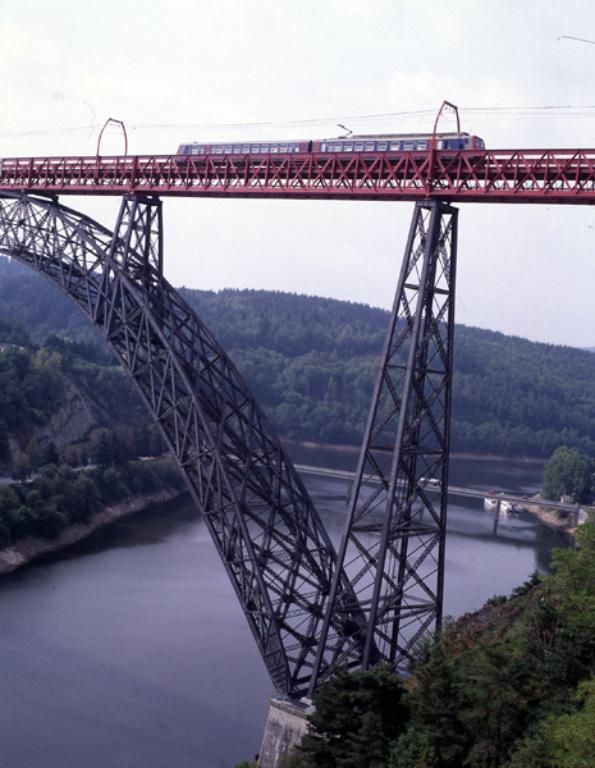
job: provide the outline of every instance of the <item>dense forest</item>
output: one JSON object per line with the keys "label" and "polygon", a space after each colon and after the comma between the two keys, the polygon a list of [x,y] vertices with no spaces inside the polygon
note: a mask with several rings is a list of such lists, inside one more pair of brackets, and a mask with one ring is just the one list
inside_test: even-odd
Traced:
{"label": "dense forest", "polygon": [[[205,291],[182,289],[183,294],[227,349],[282,436],[293,439],[352,444],[360,443],[388,318],[386,311],[355,303],[267,291]],[[595,355],[588,351],[533,342],[489,331],[459,325],[456,329],[452,445],[456,451],[490,454],[547,457],[560,445],[579,449],[595,457]],[[110,367],[111,384],[119,388],[122,382],[98,336],[74,307],[44,280],[15,262],[0,258],[0,320],[30,333],[34,341],[46,341],[49,336],[67,337],[93,365]]]}

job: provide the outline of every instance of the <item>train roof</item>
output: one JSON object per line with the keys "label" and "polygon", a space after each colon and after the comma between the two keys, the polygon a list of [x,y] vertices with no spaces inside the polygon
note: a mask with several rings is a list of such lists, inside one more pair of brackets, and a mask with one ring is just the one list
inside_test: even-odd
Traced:
{"label": "train roof", "polygon": [[[360,140],[371,139],[378,139],[382,140],[414,138],[417,139],[430,139],[434,137],[434,133],[417,133],[413,132],[411,133],[372,134],[352,134],[348,136],[334,137],[337,139],[356,139]],[[436,132],[436,137],[446,138],[464,136],[469,136],[469,132]]]}
{"label": "train roof", "polygon": [[[312,139],[312,141],[364,140],[368,139],[383,140],[397,139],[399,140],[411,138],[418,139],[430,139],[434,137],[433,133],[418,133],[413,132],[409,133],[371,134],[352,134],[348,136],[340,136],[328,137],[320,139]],[[181,145],[201,144],[199,145],[228,144],[234,145],[241,144],[255,144],[270,143],[277,144],[281,143],[286,144],[294,144],[310,141],[309,139],[253,139],[248,140],[202,141],[189,141],[181,142]],[[469,136],[469,132],[438,132],[434,135],[441,138],[452,138],[462,136]]]}

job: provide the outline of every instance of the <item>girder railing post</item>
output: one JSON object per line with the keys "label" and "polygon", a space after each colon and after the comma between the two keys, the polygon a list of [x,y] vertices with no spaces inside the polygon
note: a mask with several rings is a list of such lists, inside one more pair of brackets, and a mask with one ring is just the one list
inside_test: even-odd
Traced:
{"label": "girder railing post", "polygon": [[345,636],[329,651],[324,632],[333,617],[336,622],[350,604],[337,581],[333,583],[311,690],[337,665],[344,663],[368,666],[382,659],[401,669],[411,660],[419,637],[432,627],[439,631],[442,611],[447,500],[456,263],[457,210],[439,201],[416,203],[388,330],[349,505],[346,526],[338,558],[366,615],[367,629],[363,652]]}

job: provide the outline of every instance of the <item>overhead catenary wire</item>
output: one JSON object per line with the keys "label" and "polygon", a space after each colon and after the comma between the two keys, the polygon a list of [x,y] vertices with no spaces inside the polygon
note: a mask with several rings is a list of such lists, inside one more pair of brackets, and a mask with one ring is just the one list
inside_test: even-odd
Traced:
{"label": "overhead catenary wire", "polygon": [[[432,108],[360,115],[340,115],[318,118],[307,118],[283,120],[230,122],[172,123],[127,123],[127,128],[131,133],[144,134],[171,133],[203,133],[208,132],[214,135],[219,131],[249,131],[296,128],[327,128],[342,123],[356,125],[377,124],[386,124],[397,125],[401,122],[411,122],[436,115],[436,110]],[[483,120],[550,120],[558,118],[595,119],[595,104],[571,105],[547,105],[501,106],[479,106],[459,107],[459,113]],[[0,131],[0,139],[31,138],[52,136],[63,137],[87,134],[91,131],[99,131],[103,124],[88,124],[84,125],[33,129],[7,129]]]}

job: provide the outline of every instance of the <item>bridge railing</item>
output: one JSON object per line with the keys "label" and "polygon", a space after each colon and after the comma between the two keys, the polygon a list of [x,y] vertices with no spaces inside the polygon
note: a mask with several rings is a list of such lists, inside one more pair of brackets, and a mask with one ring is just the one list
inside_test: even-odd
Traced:
{"label": "bridge railing", "polygon": [[208,155],[202,157],[170,155],[115,156],[74,156],[2,159],[0,167],[0,192],[17,190],[61,194],[122,194],[127,192],[187,196],[279,197],[310,198],[412,200],[436,197],[454,201],[491,202],[595,203],[595,150],[505,150],[344,154]]}

